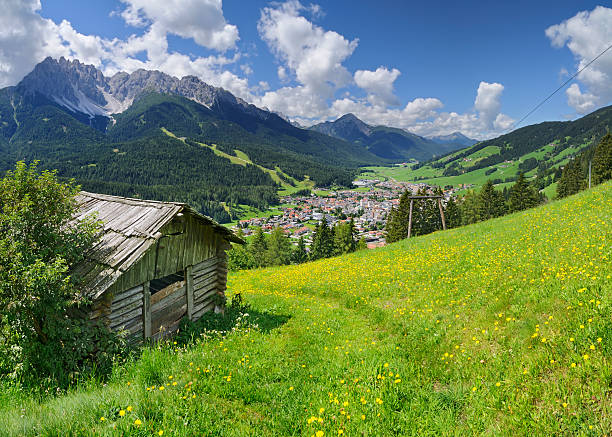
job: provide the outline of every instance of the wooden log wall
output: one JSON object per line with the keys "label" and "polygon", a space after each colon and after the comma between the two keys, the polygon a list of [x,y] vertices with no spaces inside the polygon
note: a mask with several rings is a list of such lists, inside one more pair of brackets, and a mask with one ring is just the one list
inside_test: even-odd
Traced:
{"label": "wooden log wall", "polygon": [[143,297],[144,287],[140,285],[124,291],[113,296],[111,306],[111,311],[107,318],[109,327],[112,331],[127,330],[128,336],[138,334],[142,337],[143,325]]}
{"label": "wooden log wall", "polygon": [[218,290],[218,266],[220,259],[215,256],[193,266],[192,270],[193,280],[194,305],[193,310],[192,320],[197,320],[206,312],[214,309],[214,296]]}
{"label": "wooden log wall", "polygon": [[[227,288],[227,275],[228,271],[227,260],[227,255],[226,250],[231,247],[228,242],[226,245],[220,245],[217,249],[217,257],[218,261],[217,266],[217,294],[224,296]],[[223,312],[225,308],[223,307],[216,307],[215,310],[217,312]]]}
{"label": "wooden log wall", "polygon": [[[223,307],[215,308],[216,295],[225,293],[227,280],[227,258],[226,251],[231,245],[209,225],[204,225],[194,217],[188,215],[175,219],[162,229],[156,243],[127,271],[122,273],[100,298],[92,304],[90,315],[91,320],[102,320],[114,331],[125,329],[135,339],[139,341],[146,337],[156,340],[177,330],[181,319],[186,316],[194,321],[199,319],[205,312],[215,310],[222,311]],[[151,295],[147,293],[149,281],[177,272],[185,271],[185,280],[171,285],[160,291]]]}

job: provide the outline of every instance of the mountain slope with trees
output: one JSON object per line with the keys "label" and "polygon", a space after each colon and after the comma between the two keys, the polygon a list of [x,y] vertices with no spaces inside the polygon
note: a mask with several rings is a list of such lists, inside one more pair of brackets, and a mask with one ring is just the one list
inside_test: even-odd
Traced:
{"label": "mountain slope with trees", "polygon": [[443,186],[464,184],[481,186],[488,180],[507,186],[515,182],[519,174],[523,174],[540,190],[545,190],[548,197],[554,196],[556,184],[561,176],[561,170],[573,158],[589,147],[594,147],[612,126],[612,106],[607,106],[574,121],[558,122],[547,122],[524,127],[494,139],[484,141],[469,147],[426,162],[414,164],[405,168],[375,168],[374,171],[382,175],[405,181],[422,181],[429,184]]}
{"label": "mountain slope with trees", "polygon": [[[129,75],[122,73],[106,79],[96,68],[73,61],[48,59],[40,64],[16,86],[0,89],[0,171],[12,168],[17,160],[39,160],[44,168],[58,168],[60,177],[77,179],[85,188],[110,194],[138,196],[161,200],[187,201],[200,211],[222,222],[230,222],[235,206],[247,205],[263,209],[278,202],[276,194],[279,182],[271,179],[269,172],[275,172],[283,183],[290,185],[305,179],[319,186],[350,186],[360,165],[385,162],[361,146],[319,133],[295,127],[277,115],[248,104],[224,90],[211,87],[194,77],[177,79],[159,72],[140,70]],[[201,144],[212,145],[232,156],[236,150],[246,154],[254,165],[238,165],[223,157],[214,154]],[[167,138],[169,132],[184,140]]]}

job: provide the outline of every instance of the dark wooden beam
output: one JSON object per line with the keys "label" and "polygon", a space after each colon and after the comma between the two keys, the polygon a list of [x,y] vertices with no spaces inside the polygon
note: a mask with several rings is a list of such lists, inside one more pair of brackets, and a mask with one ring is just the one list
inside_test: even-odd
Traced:
{"label": "dark wooden beam", "polygon": [[407,238],[410,238],[411,234],[412,216],[413,212],[413,205],[414,199],[412,198],[410,198],[409,220],[409,222],[408,234]]}
{"label": "dark wooden beam", "polygon": [[151,296],[150,292],[149,281],[146,281],[143,286],[144,286],[143,301],[143,308],[144,340],[151,338],[151,305],[150,300]]}
{"label": "dark wooden beam", "polygon": [[186,290],[187,312],[187,316],[189,320],[193,320],[194,295],[193,282],[193,275],[192,266],[187,266],[185,273]]}
{"label": "dark wooden beam", "polygon": [[443,230],[446,230],[446,226],[444,212],[442,205],[442,203],[441,198],[438,198],[438,204],[441,216]]}

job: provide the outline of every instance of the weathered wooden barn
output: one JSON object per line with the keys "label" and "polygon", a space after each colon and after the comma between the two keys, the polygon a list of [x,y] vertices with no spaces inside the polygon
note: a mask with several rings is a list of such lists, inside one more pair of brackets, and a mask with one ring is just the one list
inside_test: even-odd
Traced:
{"label": "weathered wooden barn", "polygon": [[208,311],[222,309],[227,277],[226,250],[230,248],[230,242],[243,243],[231,231],[182,203],[152,201],[83,192],[77,196],[78,213],[74,220],[81,220],[93,214],[103,225],[101,240],[87,253],[86,260],[74,269],[73,274],[81,280],[82,288],[92,302],[89,315],[91,320],[101,320],[113,330],[126,330],[132,340],[143,339],[158,339],[177,330],[183,316],[195,321]]}

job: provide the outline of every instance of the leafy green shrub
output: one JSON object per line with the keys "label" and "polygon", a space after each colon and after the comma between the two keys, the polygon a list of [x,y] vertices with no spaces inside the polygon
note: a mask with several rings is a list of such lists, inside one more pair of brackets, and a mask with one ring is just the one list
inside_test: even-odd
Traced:
{"label": "leafy green shrub", "polygon": [[58,384],[65,385],[75,380],[84,372],[109,371],[113,355],[122,348],[122,341],[102,326],[91,325],[82,309],[89,302],[78,289],[77,279],[70,276],[70,270],[82,260],[85,253],[98,238],[100,225],[93,217],[73,222],[76,207],[75,196],[80,188],[72,182],[62,183],[58,181],[55,172],[44,171],[38,174],[36,161],[29,166],[19,161],[14,171],[9,171],[0,182],[0,335],[0,371],[37,382],[42,378],[49,378]]}
{"label": "leafy green shrub", "polygon": [[65,316],[54,320],[46,325],[44,330],[48,337],[53,340],[45,343],[39,342],[30,342],[23,350],[24,367],[30,371],[30,378],[42,379],[47,378],[49,382],[64,387],[80,379],[92,376],[104,376],[110,374],[114,360],[125,353],[127,349],[127,344],[124,337],[110,331],[107,327],[100,323],[93,323],[83,318],[72,318]]}

